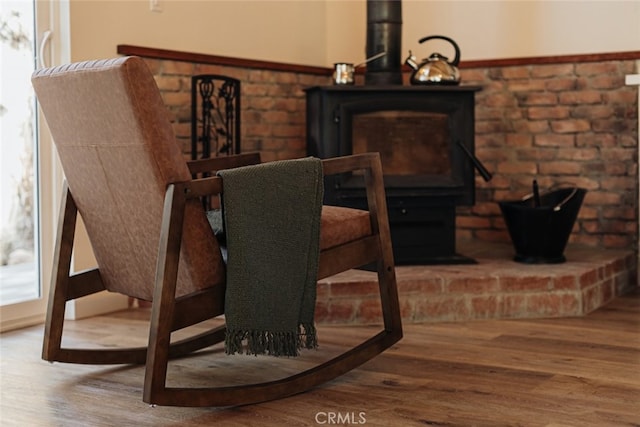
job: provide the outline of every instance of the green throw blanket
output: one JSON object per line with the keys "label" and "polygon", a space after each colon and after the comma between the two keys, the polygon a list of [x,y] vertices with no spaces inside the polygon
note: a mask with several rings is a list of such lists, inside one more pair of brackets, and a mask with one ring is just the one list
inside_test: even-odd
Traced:
{"label": "green throw blanket", "polygon": [[227,353],[266,354],[277,356],[297,356],[300,348],[315,348],[317,343],[314,319],[319,250],[320,222],[323,192],[322,164],[318,158],[279,161],[219,171],[224,186],[223,201],[224,230],[228,250],[225,313],[227,328],[225,347]]}

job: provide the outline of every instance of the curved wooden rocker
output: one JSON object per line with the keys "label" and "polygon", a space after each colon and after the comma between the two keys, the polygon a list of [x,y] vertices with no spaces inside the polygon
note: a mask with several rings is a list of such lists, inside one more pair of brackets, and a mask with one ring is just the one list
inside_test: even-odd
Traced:
{"label": "curved wooden rocker", "polygon": [[[321,222],[320,255],[318,279],[367,264],[376,263],[384,325],[376,335],[335,357],[312,368],[279,380],[254,384],[201,388],[166,387],[169,360],[224,341],[225,327],[221,326],[181,341],[171,342],[172,332],[224,314],[225,268],[218,242],[207,221],[201,198],[224,192],[221,177],[193,179],[193,174],[259,163],[260,155],[253,153],[187,162],[175,138],[168,115],[152,75],[141,58],[125,57],[79,63],[35,71],[32,82],[56,144],[66,177],[57,232],[53,275],[45,328],[43,360],[90,364],[146,364],[143,400],[150,404],[182,406],[234,406],[271,400],[299,393],[331,380],[361,365],[397,342],[403,336],[379,154],[370,153],[323,160],[324,174],[350,173],[359,169],[365,176],[369,211],[323,206]],[[143,348],[96,349],[62,348],[65,302],[105,290],[153,302],[148,346]],[[69,274],[77,213],[82,216],[99,266],[89,271]]]}

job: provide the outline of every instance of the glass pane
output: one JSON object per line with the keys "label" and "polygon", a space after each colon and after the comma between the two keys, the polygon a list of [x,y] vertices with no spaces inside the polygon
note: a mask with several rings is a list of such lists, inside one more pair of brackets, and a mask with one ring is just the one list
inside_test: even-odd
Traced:
{"label": "glass pane", "polygon": [[34,3],[29,0],[0,1],[0,170],[0,305],[6,305],[40,298],[37,220],[38,207],[36,169],[37,161],[36,138],[35,103],[29,77],[34,69]]}

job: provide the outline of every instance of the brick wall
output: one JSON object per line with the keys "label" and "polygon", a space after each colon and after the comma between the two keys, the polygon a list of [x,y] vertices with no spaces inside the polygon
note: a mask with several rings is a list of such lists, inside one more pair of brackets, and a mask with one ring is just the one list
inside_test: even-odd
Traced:
{"label": "brick wall", "polygon": [[[477,177],[476,206],[459,208],[457,222],[458,236],[491,241],[509,241],[496,201],[518,198],[530,191],[532,180],[536,177],[542,190],[556,184],[576,185],[588,190],[570,241],[594,247],[635,249],[637,245],[638,205],[638,106],[637,87],[624,85],[625,74],[639,73],[635,60],[606,61],[466,68],[462,69],[463,83],[484,87],[477,95],[476,118],[476,154],[495,177],[488,183]],[[190,77],[195,74],[222,74],[241,79],[242,112],[241,125],[242,151],[261,151],[264,161],[306,156],[305,137],[305,87],[330,84],[330,75],[211,64],[168,59],[147,59],[171,113],[177,136],[184,145],[185,153],[190,151]]]}
{"label": "brick wall", "polygon": [[531,191],[532,180],[536,177],[542,189],[562,183],[583,187],[588,190],[570,241],[596,247],[619,248],[635,248],[637,244],[638,186],[638,87],[625,86],[625,74],[638,73],[636,62],[629,60],[462,69],[463,82],[484,86],[477,96],[476,117],[476,154],[494,174],[494,179],[488,184],[477,178],[477,204],[472,208],[460,210],[458,218],[458,234],[485,240],[503,240],[507,238],[496,201],[518,198]]}
{"label": "brick wall", "polygon": [[330,78],[326,76],[282,71],[271,71],[168,60],[145,59],[154,74],[164,100],[172,115],[176,135],[183,145],[185,154],[191,153],[191,76],[199,74],[219,74],[239,79],[241,83],[241,148],[243,152],[260,151],[263,161],[296,158],[306,156],[306,116],[306,101],[304,87],[329,84]]}

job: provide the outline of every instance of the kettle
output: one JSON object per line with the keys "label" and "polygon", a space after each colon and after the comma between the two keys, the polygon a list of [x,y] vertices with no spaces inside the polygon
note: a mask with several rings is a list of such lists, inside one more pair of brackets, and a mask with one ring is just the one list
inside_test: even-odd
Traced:
{"label": "kettle", "polygon": [[418,65],[416,61],[416,57],[409,50],[409,57],[405,60],[405,64],[412,68],[414,71],[410,79],[411,84],[416,85],[434,85],[438,84],[445,85],[457,85],[460,81],[460,74],[457,66],[460,60],[460,50],[457,44],[449,37],[438,35],[434,35],[425,37],[419,40],[420,44],[428,40],[437,39],[441,39],[449,42],[455,48],[455,58],[449,62],[448,58],[438,53],[433,53],[420,64]]}

